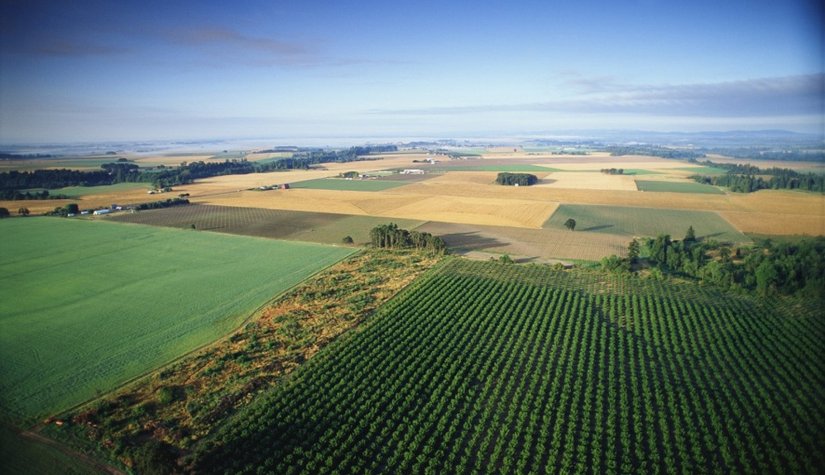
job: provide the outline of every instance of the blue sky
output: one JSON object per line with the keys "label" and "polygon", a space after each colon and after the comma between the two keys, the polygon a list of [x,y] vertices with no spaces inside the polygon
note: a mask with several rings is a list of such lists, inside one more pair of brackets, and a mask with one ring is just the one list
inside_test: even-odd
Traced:
{"label": "blue sky", "polygon": [[0,0],[0,143],[266,137],[429,137],[538,134],[583,129],[619,129],[673,131],[773,129],[823,133],[824,81],[823,10],[816,1],[672,1],[648,0],[608,1],[480,1],[452,2],[392,1],[208,2],[143,1],[137,2]]}

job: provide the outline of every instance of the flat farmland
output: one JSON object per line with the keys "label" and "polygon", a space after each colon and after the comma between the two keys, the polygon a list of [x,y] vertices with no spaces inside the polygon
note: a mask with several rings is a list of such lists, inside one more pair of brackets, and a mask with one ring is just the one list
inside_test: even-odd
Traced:
{"label": "flat farmland", "polygon": [[612,190],[635,191],[637,190],[634,179],[630,176],[605,174],[598,172],[585,172],[567,171],[553,173],[543,178],[539,184],[534,186],[541,188],[562,188],[596,190]]}
{"label": "flat farmland", "polygon": [[636,185],[640,191],[651,192],[693,193],[706,194],[725,194],[719,187],[693,182],[662,181],[646,180],[636,180]]}
{"label": "flat farmland", "polygon": [[231,331],[260,305],[324,267],[350,254],[353,249],[152,227],[107,222],[51,218],[25,218],[0,221],[4,245],[0,249],[0,410],[3,416],[24,420],[42,417],[78,404],[178,357]]}
{"label": "flat farmland", "polygon": [[564,224],[569,217],[576,221],[575,233],[604,233],[631,237],[636,236],[647,236],[654,237],[659,234],[670,234],[673,239],[681,239],[689,226],[693,226],[698,238],[711,238],[719,241],[746,242],[751,241],[745,235],[738,231],[716,213],[703,211],[669,210],[612,206],[596,206],[564,204],[560,206],[550,219],[544,224],[547,229],[565,230]]}
{"label": "flat farmland", "polygon": [[417,229],[423,232],[428,232],[442,237],[452,253],[466,254],[478,251],[509,255],[526,261],[539,262],[555,259],[589,260],[594,261],[611,254],[624,255],[629,241],[626,236],[601,233],[579,233],[554,229],[534,229],[500,226],[485,226],[438,222],[428,222]]}
{"label": "flat farmland", "polygon": [[291,187],[302,189],[318,189],[348,191],[381,191],[405,185],[406,182],[399,180],[368,180],[357,179],[351,180],[335,178],[323,178],[319,179],[305,181],[291,184]]}
{"label": "flat farmland", "polygon": [[369,232],[373,227],[393,221],[404,229],[413,229],[424,222],[419,221],[366,216],[236,207],[231,207],[194,204],[163,209],[142,211],[137,213],[114,215],[106,219],[121,222],[188,229],[193,225],[199,230],[278,239],[295,240],[339,245],[345,236],[351,236],[356,244],[367,244],[370,240]]}
{"label": "flat farmland", "polygon": [[147,183],[117,183],[119,184],[89,187],[85,186],[74,186],[50,190],[50,194],[59,195],[65,195],[71,198],[78,198],[97,195],[110,195],[125,192],[138,191],[142,191],[144,196],[152,187]]}

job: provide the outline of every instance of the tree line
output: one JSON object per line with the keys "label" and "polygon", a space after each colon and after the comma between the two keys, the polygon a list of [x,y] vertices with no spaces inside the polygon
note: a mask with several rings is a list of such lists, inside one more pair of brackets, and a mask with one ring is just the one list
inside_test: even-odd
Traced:
{"label": "tree line", "polygon": [[699,162],[703,165],[721,168],[727,171],[726,175],[713,176],[695,175],[690,178],[700,183],[728,187],[731,191],[746,193],[764,189],[787,189],[820,192],[825,192],[825,175],[810,172],[802,173],[792,169],[775,167],[764,169],[748,164],[722,164],[709,161]]}
{"label": "tree line", "polygon": [[630,145],[622,146],[608,146],[603,149],[608,152],[613,156],[636,155],[644,155],[672,159],[693,159],[704,158],[705,154],[701,152],[690,150],[684,150],[658,146]]}
{"label": "tree line", "polygon": [[534,175],[525,173],[514,173],[505,172],[497,174],[496,183],[501,185],[516,186],[514,185],[523,186],[529,186],[538,182],[538,178]]}
{"label": "tree line", "polygon": [[116,162],[103,164],[100,170],[86,171],[63,169],[54,170],[14,171],[0,173],[0,195],[5,199],[12,199],[19,194],[25,196],[24,190],[36,188],[51,189],[73,186],[97,186],[128,182],[145,182],[161,188],[190,183],[197,179],[225,175],[257,173],[293,169],[305,169],[316,164],[332,162],[346,162],[358,160],[369,154],[398,150],[394,145],[357,146],[344,150],[325,151],[319,150],[295,153],[292,157],[263,163],[251,162],[245,159],[220,162],[206,162],[200,161],[182,164],[176,167],[161,166],[151,169],[142,169],[136,164],[128,162]]}
{"label": "tree line", "polygon": [[692,278],[729,289],[738,289],[755,292],[762,296],[774,294],[795,295],[822,298],[825,287],[825,237],[807,238],[792,242],[775,242],[768,239],[760,240],[753,246],[736,246],[732,244],[698,240],[691,225],[683,240],[673,240],[670,235],[660,235],[654,238],[635,239],[628,244],[627,259],[611,256],[602,260],[602,265],[606,270],[621,271],[630,271],[634,269],[649,268],[665,274],[673,274]]}
{"label": "tree line", "polygon": [[426,232],[410,231],[400,228],[394,223],[377,226],[370,231],[371,244],[377,248],[402,249],[414,249],[423,250],[435,254],[442,254],[446,252],[446,245],[441,238]]}

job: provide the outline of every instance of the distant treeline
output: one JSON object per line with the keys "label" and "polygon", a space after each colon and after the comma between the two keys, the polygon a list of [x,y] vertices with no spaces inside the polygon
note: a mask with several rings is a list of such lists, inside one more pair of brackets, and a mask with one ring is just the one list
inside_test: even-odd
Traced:
{"label": "distant treeline", "polygon": [[661,235],[657,237],[631,241],[628,247],[628,257],[624,259],[614,256],[602,259],[602,266],[609,270],[629,271],[634,268],[651,268],[662,273],[691,277],[706,283],[732,289],[741,289],[764,296],[773,294],[794,295],[819,298],[825,297],[825,237],[805,238],[795,242],[774,242],[767,239],[758,241],[755,246],[736,247],[732,244],[697,240],[691,226],[683,240],[671,240],[670,235]]}
{"label": "distant treeline", "polygon": [[644,155],[672,159],[693,159],[704,158],[705,154],[697,151],[676,149],[658,146],[646,146],[637,145],[633,146],[608,146],[603,149],[608,152],[612,156],[635,155]]}
{"label": "distant treeline", "polygon": [[94,171],[84,171],[64,169],[54,170],[37,170],[29,172],[12,171],[0,173],[0,193],[14,195],[16,191],[34,188],[54,189],[70,186],[96,186],[127,182],[141,182],[152,183],[155,187],[160,188],[190,183],[196,179],[225,175],[257,173],[291,169],[305,169],[315,164],[331,162],[346,162],[358,160],[360,156],[378,152],[396,151],[397,147],[393,145],[354,147],[340,151],[316,151],[295,153],[292,157],[264,163],[251,162],[244,160],[227,160],[223,162],[193,162],[174,167],[158,167],[154,169],[142,169],[133,163],[124,162],[108,163],[101,166],[102,170]]}
{"label": "distant treeline", "polygon": [[749,164],[722,164],[709,161],[704,161],[699,164],[725,169],[728,174],[716,176],[695,175],[691,177],[697,182],[711,185],[728,187],[731,191],[746,193],[764,189],[787,189],[820,192],[825,192],[825,175],[813,173],[801,173],[791,169],[773,167],[764,170]]}
{"label": "distant treeline", "polygon": [[19,191],[10,189],[8,190],[0,190],[0,199],[5,200],[38,200],[61,199],[66,199],[70,198],[69,196],[60,194],[51,194],[48,190],[36,191]]}
{"label": "distant treeline", "polygon": [[504,173],[499,173],[496,179],[496,184],[514,186],[516,185],[521,186],[529,186],[538,182],[538,178],[534,175],[525,173],[514,173],[502,172]]}
{"label": "distant treeline", "polygon": [[605,174],[612,175],[622,175],[624,174],[624,170],[620,168],[618,169],[614,168],[610,168],[608,169],[601,169],[600,171]]}
{"label": "distant treeline", "polygon": [[385,225],[380,225],[374,228],[370,231],[371,243],[375,248],[410,249],[408,248],[423,250],[436,254],[443,254],[446,250],[446,245],[441,238],[425,232],[411,231],[399,228],[396,224],[392,223]]}
{"label": "distant treeline", "polygon": [[804,149],[780,150],[765,148],[716,148],[712,149],[703,149],[706,153],[710,153],[722,155],[734,158],[760,160],[791,161],[810,161],[821,162],[825,161],[825,151],[818,149]]}

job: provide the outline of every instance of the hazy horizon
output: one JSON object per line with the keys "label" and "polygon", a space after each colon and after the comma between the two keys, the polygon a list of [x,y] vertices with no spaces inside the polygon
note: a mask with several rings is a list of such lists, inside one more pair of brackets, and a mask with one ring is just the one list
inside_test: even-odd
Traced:
{"label": "hazy horizon", "polygon": [[465,3],[323,2],[280,3],[166,2],[4,2],[0,10],[0,143],[56,143],[225,139],[232,140],[269,137],[314,138],[523,136],[548,131],[607,130],[682,132],[779,129],[822,136],[825,125],[822,7],[816,1],[694,2],[682,6],[653,0],[640,0],[624,4],[596,2],[554,5],[549,2]]}

